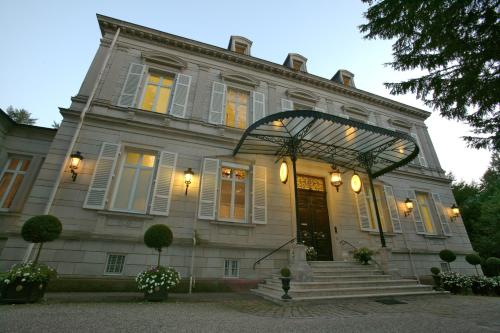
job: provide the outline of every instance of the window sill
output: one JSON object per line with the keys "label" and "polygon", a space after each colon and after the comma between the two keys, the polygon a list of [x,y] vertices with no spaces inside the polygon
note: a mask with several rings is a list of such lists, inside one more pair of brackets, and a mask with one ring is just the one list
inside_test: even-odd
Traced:
{"label": "window sill", "polygon": [[100,211],[97,211],[98,214],[107,216],[116,217],[126,218],[135,219],[145,219],[150,220],[154,218],[154,216],[145,214],[131,213],[124,212],[112,211],[98,210]]}
{"label": "window sill", "polygon": [[5,216],[20,217],[21,215],[21,213],[17,212],[4,211],[0,210],[0,216]]}
{"label": "window sill", "polygon": [[[384,237],[393,237],[399,234],[395,233],[384,232]],[[369,231],[369,234],[375,236],[379,236],[379,232],[377,231]]]}
{"label": "window sill", "polygon": [[434,235],[428,234],[424,234],[422,235],[426,238],[433,239],[446,239],[449,237],[442,235]]}
{"label": "window sill", "polygon": [[208,223],[216,225],[233,226],[241,227],[252,228],[256,227],[256,225],[255,224],[251,224],[239,222],[234,222],[216,221],[211,221]]}

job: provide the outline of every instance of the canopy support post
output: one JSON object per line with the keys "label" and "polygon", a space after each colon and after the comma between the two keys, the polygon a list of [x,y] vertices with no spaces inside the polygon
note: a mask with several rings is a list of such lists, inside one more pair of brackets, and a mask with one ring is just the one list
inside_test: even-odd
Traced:
{"label": "canopy support post", "polygon": [[373,201],[377,220],[377,224],[378,226],[380,239],[382,248],[386,248],[386,243],[382,227],[379,210],[374,187],[372,177],[371,169],[367,167],[367,171],[371,192]]}
{"label": "canopy support post", "polygon": [[295,209],[296,231],[296,240],[297,244],[301,244],[302,242],[302,237],[300,231],[300,222],[298,200],[298,192],[297,179],[296,166],[296,162],[297,158],[295,154],[293,154],[290,156],[292,163],[293,182],[294,184],[294,201]]}

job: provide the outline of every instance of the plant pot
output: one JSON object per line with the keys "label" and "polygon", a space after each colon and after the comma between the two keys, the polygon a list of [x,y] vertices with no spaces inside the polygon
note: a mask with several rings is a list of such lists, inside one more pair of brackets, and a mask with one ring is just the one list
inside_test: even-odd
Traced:
{"label": "plant pot", "polygon": [[156,302],[160,302],[166,300],[168,297],[168,292],[165,288],[161,288],[157,287],[152,293],[145,292],[144,294],[147,301]]}
{"label": "plant pot", "polygon": [[281,296],[282,299],[287,300],[292,299],[292,297],[288,295],[288,292],[290,288],[290,282],[291,278],[289,277],[281,277],[282,287],[283,291],[284,289],[285,294]]}
{"label": "plant pot", "polygon": [[434,281],[434,289],[437,290],[441,290],[441,277],[438,275],[432,275],[432,277]]}
{"label": "plant pot", "polygon": [[39,282],[21,282],[16,281],[7,285],[4,284],[1,289],[1,299],[3,303],[17,303],[15,304],[34,303],[40,301],[44,296],[47,284]]}

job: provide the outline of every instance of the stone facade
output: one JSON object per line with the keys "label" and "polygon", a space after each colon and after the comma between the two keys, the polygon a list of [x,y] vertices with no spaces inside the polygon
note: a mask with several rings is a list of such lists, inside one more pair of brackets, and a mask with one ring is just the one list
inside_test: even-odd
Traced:
{"label": "stone facade", "polygon": [[[228,50],[103,16],[97,16],[103,36],[99,48],[79,91],[68,109],[60,109],[64,120],[49,147],[35,148],[42,141],[16,148],[8,145],[13,134],[2,132],[7,152],[21,152],[26,146],[43,152],[46,157],[20,214],[14,218],[6,213],[0,213],[3,221],[0,231],[4,238],[0,261],[0,268],[4,269],[23,258],[27,244],[18,236],[21,225],[29,217],[41,213],[62,164],[86,102],[97,79],[116,31],[120,28],[118,41],[105,68],[73,150],[82,152],[84,159],[76,180],[72,181],[69,167],[65,171],[50,212],[62,219],[64,230],[60,239],[45,246],[40,259],[55,267],[61,275],[99,277],[110,275],[131,277],[155,262],[155,252],[144,245],[142,239],[145,230],[153,224],[162,223],[170,226],[174,235],[174,244],[163,253],[162,263],[172,265],[185,277],[190,276],[193,264],[193,275],[198,278],[220,279],[224,278],[259,279],[288,264],[288,246],[253,268],[255,260],[295,237],[295,220],[293,212],[293,183],[281,184],[278,175],[278,166],[273,158],[259,155],[232,157],[232,151],[245,129],[225,125],[224,112],[219,113],[218,89],[233,88],[247,96],[246,125],[264,116],[299,106],[359,120],[385,128],[401,130],[415,137],[422,152],[413,163],[376,179],[375,185],[392,187],[394,198],[384,198],[386,209],[393,199],[401,229],[388,226],[387,242],[392,251],[392,262],[403,276],[426,275],[431,266],[440,266],[438,252],[447,247],[459,255],[454,269],[471,273],[474,267],[464,264],[464,255],[473,251],[460,217],[450,222],[449,207],[455,202],[447,179],[441,167],[424,123],[429,113],[355,88],[352,72],[341,70],[330,80],[306,73],[306,58],[291,53],[283,66],[250,56],[251,41],[233,35]],[[329,185],[325,188],[334,260],[345,260],[353,250],[346,242],[358,247],[366,246],[377,250],[380,246],[378,231],[360,230],[359,197],[348,188],[346,179],[339,192]],[[127,153],[132,151],[156,156],[145,191],[148,198],[144,212],[116,208]],[[217,176],[223,164],[246,170],[244,218],[239,222],[223,220],[218,212],[221,188]],[[430,211],[434,232],[418,231],[414,214],[405,216],[404,200],[414,191],[428,195],[437,194],[441,202]],[[162,78],[173,77],[169,107],[163,113],[144,110],[148,78],[153,73]],[[330,166],[321,162],[298,160],[298,173],[323,178],[328,185]],[[263,181],[266,200],[264,217],[258,219],[253,197],[256,192],[257,168],[264,171]],[[110,255],[126,256],[120,272],[110,272]],[[195,174],[185,196],[184,171],[191,167]],[[199,187],[214,188],[215,198],[207,200],[203,194],[211,195]],[[106,176],[97,187],[96,169]],[[211,170],[207,161],[216,161],[217,168]],[[239,42],[243,55],[234,51]],[[442,228],[441,223],[449,225],[449,232]]]}

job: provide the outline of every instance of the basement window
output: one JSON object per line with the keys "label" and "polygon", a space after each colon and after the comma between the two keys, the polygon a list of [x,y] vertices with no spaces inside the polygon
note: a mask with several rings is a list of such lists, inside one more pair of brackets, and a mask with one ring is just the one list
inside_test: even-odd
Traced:
{"label": "basement window", "polygon": [[117,254],[108,254],[106,266],[105,274],[110,275],[119,275],[123,273],[123,271],[125,260],[125,255]]}
{"label": "basement window", "polygon": [[239,278],[239,260],[227,259],[225,260],[224,269],[224,278]]}

